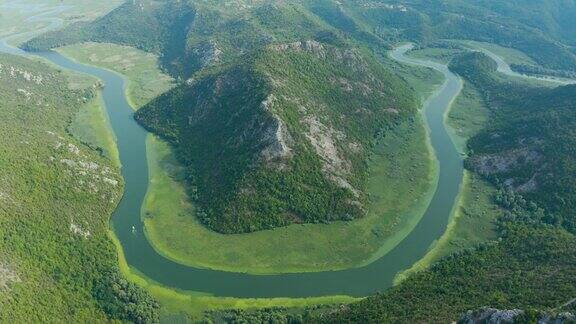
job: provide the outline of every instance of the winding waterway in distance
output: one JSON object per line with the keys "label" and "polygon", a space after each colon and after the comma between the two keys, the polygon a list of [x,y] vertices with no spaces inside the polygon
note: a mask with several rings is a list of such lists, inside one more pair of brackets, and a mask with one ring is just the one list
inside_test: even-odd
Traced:
{"label": "winding waterway in distance", "polygon": [[[445,114],[462,87],[461,79],[449,71],[445,65],[433,62],[409,58],[405,55],[411,48],[410,44],[396,48],[390,56],[400,62],[432,68],[442,73],[447,78],[442,87],[424,104],[423,111],[430,134],[430,139],[439,163],[439,179],[437,188],[425,215],[409,235],[391,251],[383,257],[364,267],[338,271],[268,275],[254,275],[188,267],[167,259],[156,252],[143,234],[143,224],[141,220],[141,209],[148,186],[148,170],[145,140],[148,133],[133,120],[133,111],[124,95],[126,85],[122,76],[107,70],[77,63],[55,52],[33,53],[63,68],[91,75],[103,81],[105,85],[102,91],[104,100],[117,141],[125,184],[124,195],[112,217],[112,226],[121,243],[128,265],[156,282],[171,287],[221,296],[240,297],[302,297],[332,295],[364,296],[390,287],[396,274],[408,268],[424,256],[431,244],[443,234],[459,192],[463,176],[463,162],[447,131],[444,121]],[[20,55],[31,55],[26,53],[0,42],[0,51]]]}

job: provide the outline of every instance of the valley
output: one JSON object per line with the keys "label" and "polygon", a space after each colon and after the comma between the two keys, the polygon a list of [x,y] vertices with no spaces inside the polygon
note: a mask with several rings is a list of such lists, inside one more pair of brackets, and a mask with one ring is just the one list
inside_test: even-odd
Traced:
{"label": "valley", "polygon": [[[492,30],[488,39],[422,19],[422,28],[435,35],[450,35],[453,40],[425,40],[413,30],[385,29],[381,23],[405,24],[383,13],[387,10],[432,15],[427,4],[416,2],[407,7],[337,4],[328,1],[249,5],[175,1],[157,2],[34,4],[0,3],[0,7],[15,13],[11,19],[29,23],[13,28],[4,14],[0,15],[0,73],[32,83],[0,81],[1,91],[12,95],[0,106],[6,128],[2,178],[9,185],[0,191],[6,245],[0,252],[0,304],[8,310],[2,320],[37,319],[46,308],[30,309],[43,297],[61,301],[46,316],[75,321],[114,319],[138,322],[220,321],[229,322],[390,322],[418,321],[445,322],[483,305],[553,311],[570,308],[569,297],[576,293],[569,280],[574,271],[573,167],[572,138],[574,90],[572,53],[560,44],[566,34],[539,31],[518,43]],[[23,225],[35,234],[39,229],[11,216],[43,205],[42,239],[35,241],[19,232]],[[61,200],[68,225],[59,224],[53,202]],[[133,29],[139,16],[148,23],[148,32]],[[185,38],[177,31],[191,19],[195,21]],[[53,164],[26,158],[28,148]],[[230,27],[240,31],[243,43],[225,33]],[[26,294],[40,286],[48,288],[42,296]],[[81,260],[100,264],[87,272]],[[537,30],[515,20],[509,26]],[[33,177],[7,177],[8,172],[29,174]],[[50,262],[37,256],[43,253],[55,255]],[[21,210],[25,190],[32,197]],[[21,122],[33,126],[25,134]],[[211,25],[215,16],[226,23]],[[565,59],[546,60],[552,53]],[[24,254],[31,241],[34,253]],[[24,114],[13,109],[24,107],[30,112]],[[536,51],[535,44],[550,44]]]}

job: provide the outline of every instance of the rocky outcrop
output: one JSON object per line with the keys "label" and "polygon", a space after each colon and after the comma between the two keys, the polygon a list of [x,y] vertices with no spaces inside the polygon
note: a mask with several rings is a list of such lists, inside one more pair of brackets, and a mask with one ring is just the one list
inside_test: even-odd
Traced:
{"label": "rocky outcrop", "polygon": [[562,312],[554,314],[550,314],[542,312],[535,312],[531,311],[529,315],[523,310],[516,309],[508,310],[501,310],[493,308],[485,307],[478,310],[469,311],[456,323],[461,324],[495,324],[518,323],[528,323],[549,324],[555,324],[574,323],[576,320],[576,316],[569,312]]}
{"label": "rocky outcrop", "polygon": [[270,95],[262,104],[262,108],[267,112],[269,112],[272,116],[272,121],[264,131],[261,140],[265,147],[260,154],[265,163],[272,163],[282,168],[286,168],[285,160],[289,158],[293,154],[289,144],[293,141],[288,129],[284,122],[273,111],[273,106],[276,99],[274,95]]}
{"label": "rocky outcrop", "polygon": [[339,151],[337,143],[338,140],[343,140],[347,137],[345,134],[321,123],[315,116],[308,116],[304,118],[303,123],[308,126],[308,130],[305,135],[312,145],[323,163],[323,167],[322,171],[325,173],[326,177],[341,187],[352,191],[357,198],[360,193],[347,181],[346,177],[350,174],[351,170],[350,162],[345,159]]}
{"label": "rocky outcrop", "polygon": [[484,175],[488,175],[508,172],[517,167],[525,164],[529,164],[533,165],[538,163],[541,159],[541,155],[537,151],[525,148],[496,154],[485,154],[474,157],[471,161],[475,170]]}
{"label": "rocky outcrop", "polygon": [[524,311],[516,309],[510,310],[500,310],[493,308],[484,308],[474,311],[468,311],[458,322],[458,324],[478,324],[483,323],[490,324],[495,324],[514,323],[515,318],[525,313]]}
{"label": "rocky outcrop", "polygon": [[21,280],[19,276],[13,267],[9,264],[0,260],[0,293],[3,291],[9,290],[12,284],[15,283],[20,282]]}

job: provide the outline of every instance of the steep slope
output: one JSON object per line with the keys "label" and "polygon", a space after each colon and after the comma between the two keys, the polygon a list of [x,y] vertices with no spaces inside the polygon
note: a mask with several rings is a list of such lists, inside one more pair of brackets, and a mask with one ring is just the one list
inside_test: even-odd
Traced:
{"label": "steep slope", "polygon": [[367,197],[363,194],[366,177],[366,160],[379,133],[386,127],[392,127],[394,121],[407,118],[414,114],[416,106],[408,89],[370,57],[354,50],[341,49],[312,41],[268,46],[245,63],[211,73],[169,92],[137,113],[136,118],[147,127],[167,138],[178,147],[180,156],[189,168],[190,193],[198,198],[202,211],[202,219],[209,227],[222,232],[251,231],[295,223],[353,219],[364,215]]}
{"label": "steep slope", "polygon": [[576,218],[573,211],[576,206],[576,156],[573,150],[576,145],[576,138],[573,133],[576,123],[576,86],[572,85],[552,89],[542,88],[521,88],[514,84],[499,80],[491,60],[480,54],[474,53],[458,58],[452,65],[453,69],[464,76],[484,93],[485,99],[490,105],[493,114],[491,126],[473,138],[468,145],[473,153],[466,163],[469,167],[501,186],[506,192],[499,199],[512,206],[521,203],[525,199],[531,202],[531,209],[543,222],[562,225],[571,232],[576,233]]}
{"label": "steep slope", "polygon": [[[99,151],[84,144],[70,134],[77,131],[70,126],[79,122],[76,117],[87,110],[100,108],[95,100],[96,89],[91,80],[84,87],[72,89],[65,74],[37,61],[0,54],[0,134],[3,139],[0,144],[0,275],[0,322],[12,323],[29,322],[81,322],[117,320],[134,321],[138,319],[152,321],[157,318],[157,303],[135,285],[127,282],[119,275],[116,252],[108,237],[108,219],[121,197],[122,184],[118,169],[111,160],[101,154],[104,150]],[[81,126],[85,135],[98,129],[106,129],[106,125],[95,126],[98,121],[91,119],[91,124]]]}

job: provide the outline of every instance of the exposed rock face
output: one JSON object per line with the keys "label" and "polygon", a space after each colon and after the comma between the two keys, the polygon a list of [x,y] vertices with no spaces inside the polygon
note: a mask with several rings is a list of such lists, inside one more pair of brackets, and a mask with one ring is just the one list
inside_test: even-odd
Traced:
{"label": "exposed rock face", "polygon": [[516,309],[510,310],[500,310],[492,308],[485,308],[475,311],[469,311],[463,318],[458,321],[459,324],[477,324],[484,323],[489,324],[514,323],[514,319],[518,316],[524,314],[524,311]]}
{"label": "exposed rock face", "polygon": [[351,164],[341,156],[336,144],[337,140],[343,140],[347,135],[323,124],[314,116],[306,116],[303,121],[309,128],[308,132],[305,134],[308,139],[323,162],[323,171],[329,179],[341,187],[351,190],[357,198],[359,194],[346,179],[346,176],[351,172]]}
{"label": "exposed rock face", "polygon": [[11,284],[16,283],[21,281],[21,280],[17,273],[10,264],[8,264],[0,260],[0,292],[9,290],[11,285]]}
{"label": "exposed rock face", "polygon": [[223,53],[221,49],[220,49],[215,41],[206,41],[208,42],[201,43],[192,48],[190,52],[192,56],[197,60],[200,66],[198,67],[202,68],[213,65],[219,62]]}
{"label": "exposed rock face", "polygon": [[291,51],[300,52],[304,51],[309,53],[313,53],[317,56],[321,58],[325,58],[326,54],[326,50],[324,46],[320,43],[316,41],[312,40],[308,40],[306,41],[299,41],[291,43],[285,44],[273,45],[272,48],[277,51]]}
{"label": "exposed rock face", "polygon": [[[518,323],[531,323],[535,320],[531,317],[530,319],[524,317],[525,311],[517,309],[507,310],[500,310],[493,308],[485,307],[481,309],[473,311],[469,311],[456,323],[461,324],[495,324]],[[536,316],[538,324],[555,324],[574,323],[576,320],[576,316],[569,312],[564,312],[553,315],[542,313]]]}
{"label": "exposed rock face", "polygon": [[[500,175],[504,178],[504,185],[509,189],[515,192],[524,193],[531,192],[537,190],[539,186],[539,169],[544,164],[544,159],[541,153],[534,149],[527,147],[524,147],[499,153],[489,154],[480,154],[469,159],[470,166],[477,172],[485,176]],[[529,177],[518,177],[514,175],[514,171],[521,169],[532,169],[533,171]]]}
{"label": "exposed rock face", "polygon": [[276,164],[282,168],[286,166],[282,162],[289,158],[292,154],[292,150],[289,145],[292,141],[289,131],[284,123],[273,111],[273,105],[276,99],[274,95],[270,95],[262,104],[262,108],[266,111],[271,113],[273,120],[264,131],[261,140],[265,147],[261,152],[261,156],[265,162],[276,162]]}
{"label": "exposed rock face", "polygon": [[541,159],[541,155],[534,150],[523,148],[499,154],[487,154],[476,157],[472,160],[474,167],[478,172],[484,175],[488,175],[507,172],[523,164],[537,164]]}
{"label": "exposed rock face", "polygon": [[[108,167],[99,165],[98,163],[88,160],[89,156],[84,153],[76,144],[67,142],[63,137],[51,131],[47,131],[48,136],[54,143],[53,147],[55,155],[61,156],[58,162],[65,167],[64,172],[70,176],[74,177],[76,184],[73,188],[78,191],[86,191],[92,194],[107,193],[103,196],[114,195],[106,198],[113,202],[116,200],[114,192],[108,189],[119,185],[120,179],[115,179],[111,169]],[[54,162],[58,160],[53,155],[49,162]]]}
{"label": "exposed rock face", "polygon": [[84,229],[79,225],[76,224],[72,222],[70,224],[70,231],[74,234],[79,236],[85,239],[87,239],[91,236],[91,232],[88,230]]}
{"label": "exposed rock face", "polygon": [[299,41],[285,44],[271,45],[270,48],[275,51],[280,52],[303,52],[314,55],[317,58],[323,60],[331,59],[344,65],[344,67],[353,69],[357,72],[364,72],[370,75],[370,71],[358,52],[352,49],[343,49],[327,46],[314,40],[308,40],[304,41]]}

